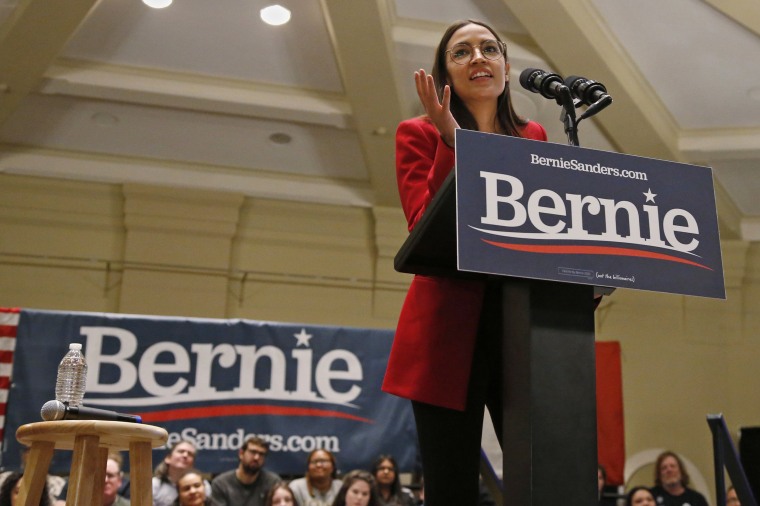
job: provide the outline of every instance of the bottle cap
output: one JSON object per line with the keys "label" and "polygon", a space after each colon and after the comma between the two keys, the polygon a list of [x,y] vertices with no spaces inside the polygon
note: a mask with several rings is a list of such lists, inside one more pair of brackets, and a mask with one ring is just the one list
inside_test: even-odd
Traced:
{"label": "bottle cap", "polygon": [[80,343],[70,343],[69,348],[71,350],[81,350],[82,348],[82,344]]}

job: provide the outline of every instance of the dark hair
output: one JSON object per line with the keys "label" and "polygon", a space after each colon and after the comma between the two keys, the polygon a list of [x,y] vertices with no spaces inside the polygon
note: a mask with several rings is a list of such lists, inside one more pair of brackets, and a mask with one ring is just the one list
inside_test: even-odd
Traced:
{"label": "dark hair", "polygon": [[193,468],[188,468],[181,473],[177,479],[175,486],[177,492],[177,496],[172,504],[175,506],[180,506],[180,483],[182,479],[186,476],[190,474],[195,474],[200,477],[205,499],[204,500],[204,504],[208,503],[210,499],[209,497],[205,497],[206,492],[205,483],[205,479],[202,472],[197,469]]}
{"label": "dark hair", "polygon": [[[7,475],[0,488],[0,506],[10,506],[12,493],[16,485],[23,476],[23,474],[18,472],[12,472]],[[44,484],[40,501],[40,506],[51,506],[50,498],[47,483]]]}
{"label": "dark hair", "polygon": [[655,484],[658,486],[663,486],[660,477],[660,467],[665,458],[672,457],[677,461],[681,475],[681,483],[685,488],[690,482],[690,478],[680,457],[674,451],[664,451],[657,457],[655,465]]}
{"label": "dark hair", "polygon": [[632,506],[633,496],[639,491],[643,490],[650,494],[654,500],[654,496],[648,487],[642,486],[636,486],[627,493],[626,497],[625,506]]}
{"label": "dark hair", "polygon": [[[447,59],[447,47],[448,43],[456,31],[465,26],[471,24],[482,26],[491,32],[498,41],[502,42],[504,60],[508,63],[506,45],[491,27],[480,21],[469,19],[456,22],[447,28],[436,50],[436,55],[432,71],[432,75],[435,81],[439,99],[442,99],[444,86],[448,83],[448,74],[446,65]],[[520,131],[518,127],[527,124],[528,120],[520,116],[514,111],[511,99],[509,82],[507,82],[503,91],[497,101],[497,121],[506,134],[511,136],[520,137]],[[478,131],[477,122],[470,112],[452,87],[451,94],[450,107],[452,114],[461,128]]]}
{"label": "dark hair", "polygon": [[372,474],[364,470],[353,470],[346,474],[344,478],[343,483],[335,499],[332,504],[332,506],[345,506],[346,502],[346,496],[349,488],[357,481],[364,481],[369,485],[370,493],[369,501],[367,506],[378,506],[377,493],[374,478]]}
{"label": "dark hair", "polygon": [[247,438],[241,448],[243,450],[247,450],[248,446],[253,444],[264,448],[269,451],[269,445],[268,441],[261,437],[257,436],[252,436]]}
{"label": "dark hair", "polygon": [[371,469],[371,472],[377,483],[377,477],[380,466],[386,461],[390,462],[394,469],[394,479],[391,485],[391,496],[401,498],[401,485],[399,477],[398,468],[395,458],[389,454],[381,454],[375,460]]}
{"label": "dark hair", "polygon": [[274,498],[275,493],[280,489],[285,490],[288,492],[293,500],[293,504],[296,505],[297,501],[293,492],[285,481],[281,481],[274,484],[270,489],[266,496],[265,501],[265,506],[272,506]]}
{"label": "dark hair", "polygon": [[314,454],[321,451],[327,454],[333,466],[333,470],[331,474],[331,478],[334,479],[337,477],[337,463],[335,458],[333,454],[328,450],[319,448],[311,451],[308,455],[307,460],[307,468],[306,479],[309,484],[309,478],[308,467]]}

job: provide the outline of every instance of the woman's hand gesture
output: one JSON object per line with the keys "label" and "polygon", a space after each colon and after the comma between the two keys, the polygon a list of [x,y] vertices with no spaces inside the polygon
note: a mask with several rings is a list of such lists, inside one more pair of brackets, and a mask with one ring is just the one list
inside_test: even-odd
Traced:
{"label": "woman's hand gesture", "polygon": [[455,130],[460,128],[450,110],[450,105],[451,91],[449,85],[445,86],[443,92],[443,99],[440,103],[439,101],[433,76],[428,74],[422,69],[414,73],[416,86],[418,95],[427,115],[439,132],[445,143],[452,147],[454,146],[455,134]]}

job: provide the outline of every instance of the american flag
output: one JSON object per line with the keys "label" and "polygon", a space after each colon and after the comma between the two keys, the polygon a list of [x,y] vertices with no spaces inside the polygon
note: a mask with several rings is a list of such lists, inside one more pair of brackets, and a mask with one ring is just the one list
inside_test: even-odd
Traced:
{"label": "american flag", "polygon": [[13,355],[15,348],[16,338],[20,312],[20,308],[4,308],[0,307],[0,442],[4,441],[4,431],[5,419],[8,395],[11,383],[13,359]]}

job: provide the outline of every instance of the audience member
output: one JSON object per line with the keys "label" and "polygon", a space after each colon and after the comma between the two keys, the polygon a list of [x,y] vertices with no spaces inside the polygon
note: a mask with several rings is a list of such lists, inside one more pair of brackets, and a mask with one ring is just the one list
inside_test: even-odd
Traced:
{"label": "audience member", "polygon": [[[174,502],[177,497],[177,480],[185,471],[194,467],[196,448],[190,441],[182,440],[172,446],[162,462],[156,467],[152,481],[152,486],[153,502],[154,506],[169,506]],[[205,492],[205,498],[211,498],[211,487],[209,483],[204,480]]]}
{"label": "audience member", "polygon": [[293,492],[299,506],[331,506],[341,486],[341,481],[336,479],[337,471],[337,466],[335,458],[331,452],[323,449],[316,449],[309,454],[307,460],[307,470],[304,477],[292,481],[289,486]]}
{"label": "audience member", "polygon": [[601,501],[602,495],[603,490],[606,483],[606,472],[604,468],[601,464],[598,464],[598,501]]}
{"label": "audience member", "polygon": [[[22,473],[16,472],[8,472],[5,477],[0,488],[0,506],[16,506],[17,498],[23,481],[23,477]],[[52,504],[46,483],[41,494],[40,506],[50,506]]]}
{"label": "audience member", "polygon": [[207,484],[202,475],[198,470],[192,469],[186,469],[178,476],[176,484],[176,490],[177,496],[173,503],[173,506],[211,506],[211,502],[206,492],[206,486]]}
{"label": "audience member", "polygon": [[642,486],[638,486],[631,489],[627,494],[625,506],[656,506],[654,495],[652,493],[647,487]]}
{"label": "audience member", "polygon": [[[119,494],[122,485],[123,475],[122,469],[123,459],[120,453],[116,452],[108,453],[106,464],[102,502],[102,506],[129,506],[131,501]],[[68,481],[60,494],[57,501],[55,502],[56,506],[65,506],[68,489]]]}
{"label": "audience member", "polygon": [[397,470],[397,464],[394,458],[390,455],[380,455],[375,461],[372,468],[372,474],[375,480],[377,492],[377,502],[379,506],[414,506],[416,502],[410,490],[402,488]]}
{"label": "audience member", "polygon": [[726,506],[741,506],[737,493],[734,487],[730,486],[726,493]]}
{"label": "audience member", "polygon": [[293,506],[296,504],[295,497],[292,491],[286,482],[278,482],[272,487],[267,495],[265,506]]}
{"label": "audience member", "polygon": [[478,497],[477,506],[496,506],[496,503],[489,489],[486,485],[482,478],[479,481],[479,493]]}
{"label": "audience member", "polygon": [[353,470],[346,475],[335,499],[331,506],[377,506],[377,495],[373,476],[369,472],[362,470]]}
{"label": "audience member", "polygon": [[[67,481],[64,477],[48,474],[46,482],[46,488],[48,492],[49,500],[50,504],[56,504],[56,501],[65,485]],[[20,456],[21,464],[19,472],[23,474],[28,456],[30,451],[30,447],[24,447],[21,452]],[[15,470],[0,472],[0,486],[3,484],[5,479],[16,472]]]}
{"label": "audience member", "polygon": [[216,477],[212,482],[212,491],[211,498],[214,505],[221,506],[263,506],[268,492],[273,485],[280,481],[280,477],[276,474],[263,469],[268,451],[269,445],[264,439],[255,436],[247,439],[238,452],[239,463],[237,468],[223,473]]}
{"label": "audience member", "polygon": [[690,480],[682,461],[678,455],[671,451],[665,451],[658,456],[655,465],[655,486],[650,490],[659,506],[708,506],[705,497],[695,490],[688,488]]}
{"label": "audience member", "polygon": [[123,475],[122,468],[123,460],[121,454],[117,453],[112,453],[108,455],[105,474],[105,482],[103,492],[103,506],[129,506],[131,501],[118,494],[122,484]]}

